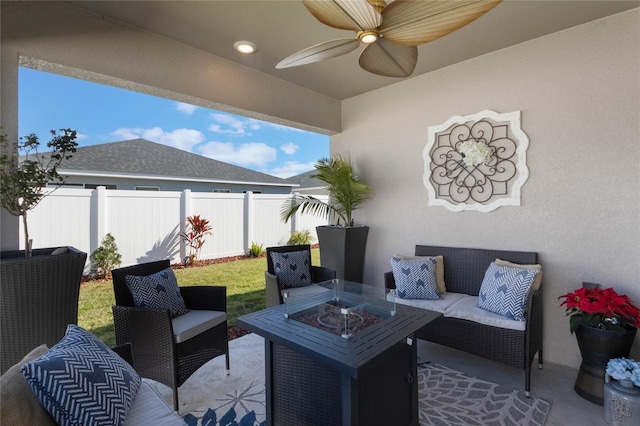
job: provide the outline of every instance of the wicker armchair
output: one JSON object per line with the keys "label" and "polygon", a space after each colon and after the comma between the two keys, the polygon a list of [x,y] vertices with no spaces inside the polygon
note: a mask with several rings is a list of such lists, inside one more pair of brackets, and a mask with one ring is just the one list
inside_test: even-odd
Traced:
{"label": "wicker armchair", "polygon": [[[266,299],[266,304],[267,308],[283,303],[281,289],[283,288],[275,274],[275,270],[273,260],[271,256],[272,252],[282,253],[307,250],[309,265],[311,265],[311,250],[310,245],[290,245],[288,246],[269,247],[266,249],[267,267],[267,271],[265,271]],[[336,274],[335,270],[329,268],[318,266],[310,266],[311,272],[311,282],[317,283],[335,278]]]}
{"label": "wicker armchair", "polygon": [[[174,331],[174,323],[169,310],[135,307],[133,298],[125,282],[125,275],[146,276],[170,267],[169,259],[120,268],[112,271],[116,304],[113,308],[116,344],[131,343],[135,368],[142,377],[150,378],[171,387],[173,391],[174,410],[178,411],[178,388],[199,368],[210,360],[220,355],[225,354],[227,374],[229,370],[229,351],[226,319],[219,324],[183,341],[177,342]],[[213,311],[226,312],[226,287],[219,286],[180,287],[181,294],[188,309],[195,311]]]}

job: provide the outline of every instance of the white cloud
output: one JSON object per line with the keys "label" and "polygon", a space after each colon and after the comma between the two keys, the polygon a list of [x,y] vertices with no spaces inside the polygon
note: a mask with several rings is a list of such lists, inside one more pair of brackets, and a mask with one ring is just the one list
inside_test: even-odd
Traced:
{"label": "white cloud", "polygon": [[235,164],[243,166],[248,166],[253,165],[263,167],[270,162],[276,160],[277,156],[277,150],[263,143],[254,142],[237,145],[230,142],[224,142],[212,141],[205,144],[199,148],[200,153],[205,156],[221,161]]}
{"label": "white cloud", "polygon": [[214,122],[209,126],[208,130],[217,133],[236,135],[249,136],[253,133],[250,132],[260,129],[260,122],[253,119],[246,119],[219,113],[214,113],[210,115]]}
{"label": "white cloud", "polygon": [[286,143],[288,144],[284,144],[279,148],[287,154],[289,155],[293,155],[294,154],[298,151],[299,147],[299,146],[293,143]]}
{"label": "white cloud", "polygon": [[197,106],[181,102],[176,102],[176,109],[181,112],[186,113],[184,114],[190,115],[198,108]]}
{"label": "white cloud", "polygon": [[159,143],[187,151],[191,151],[194,146],[204,141],[204,135],[199,131],[191,129],[178,129],[168,132],[159,127],[149,128],[150,129],[132,128],[121,128],[116,130],[111,134],[124,140],[140,138]]}
{"label": "white cloud", "polygon": [[89,136],[86,134],[77,132],[76,134],[76,138],[78,142],[81,141],[87,140]]}
{"label": "white cloud", "polygon": [[300,174],[314,169],[315,162],[302,163],[295,161],[288,161],[282,166],[273,169],[268,173],[281,178],[286,178]]}

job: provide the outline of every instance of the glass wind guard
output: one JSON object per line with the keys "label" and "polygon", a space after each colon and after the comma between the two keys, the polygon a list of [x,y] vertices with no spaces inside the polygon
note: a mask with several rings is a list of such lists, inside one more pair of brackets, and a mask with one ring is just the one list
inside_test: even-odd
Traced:
{"label": "glass wind guard", "polygon": [[387,289],[338,279],[334,279],[302,288],[291,289],[283,294],[285,306],[285,317],[334,334],[347,338],[371,326],[384,322],[385,319],[395,315],[396,305],[394,293]]}

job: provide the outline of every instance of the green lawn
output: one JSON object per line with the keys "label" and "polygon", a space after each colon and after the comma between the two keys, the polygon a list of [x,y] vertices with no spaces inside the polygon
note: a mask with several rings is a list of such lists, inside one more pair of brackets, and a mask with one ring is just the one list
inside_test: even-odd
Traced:
{"label": "green lawn", "polygon": [[[235,325],[237,317],[260,310],[265,308],[264,272],[266,268],[266,258],[254,258],[207,266],[175,270],[176,277],[180,286],[208,285],[221,285],[227,287],[227,300],[228,326]],[[78,324],[100,338],[106,345],[111,346],[115,345],[115,340],[111,307],[115,303],[112,282],[93,282],[83,283],[80,291]],[[312,264],[319,265],[319,249],[312,249]]]}

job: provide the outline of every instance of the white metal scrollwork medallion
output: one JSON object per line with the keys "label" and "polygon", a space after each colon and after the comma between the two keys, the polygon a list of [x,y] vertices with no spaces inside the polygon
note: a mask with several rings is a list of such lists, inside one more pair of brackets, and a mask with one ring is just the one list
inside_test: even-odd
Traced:
{"label": "white metal scrollwork medallion", "polygon": [[441,125],[428,127],[428,142],[423,153],[425,164],[424,183],[429,195],[428,204],[432,206],[443,206],[452,211],[475,210],[483,212],[489,212],[501,206],[519,206],[521,188],[528,178],[528,169],[526,163],[526,153],[529,141],[520,126],[520,111],[502,114],[487,109],[476,114],[467,116],[454,116]]}

